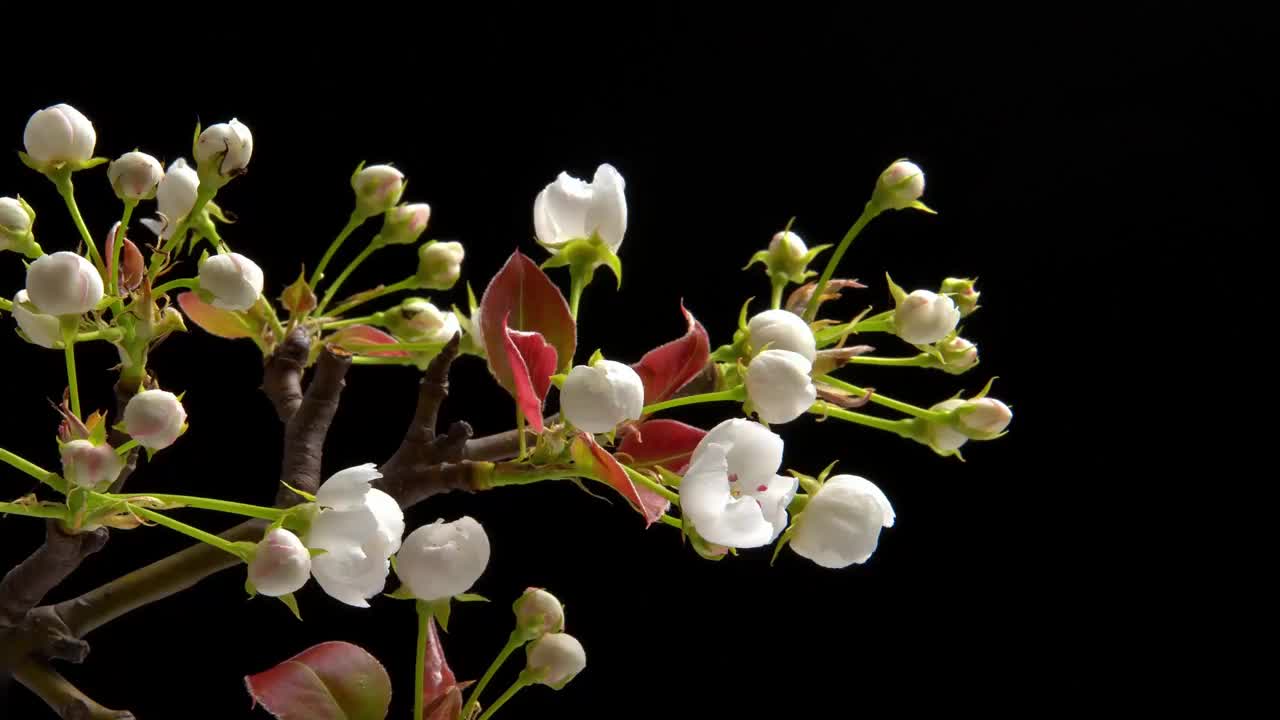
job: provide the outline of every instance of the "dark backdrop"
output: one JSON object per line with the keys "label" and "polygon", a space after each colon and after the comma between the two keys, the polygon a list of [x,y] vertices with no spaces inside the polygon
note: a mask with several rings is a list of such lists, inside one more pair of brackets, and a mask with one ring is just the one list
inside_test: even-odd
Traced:
{"label": "dark backdrop", "polygon": [[[69,101],[96,122],[99,154],[112,157],[137,146],[167,162],[189,152],[192,127],[238,117],[252,128],[256,146],[249,173],[218,196],[240,218],[223,236],[263,266],[272,295],[318,257],[350,212],[349,174],[358,161],[395,162],[411,179],[405,199],[433,205],[429,236],[466,243],[465,277],[479,291],[515,247],[541,259],[532,237],[531,202],[561,169],[586,177],[599,162],[612,162],[626,177],[631,222],[622,253],[627,277],[621,293],[602,280],[587,290],[579,344],[627,361],[682,332],[681,298],[719,344],[729,337],[745,296],[768,297],[763,274],[739,269],[790,217],[809,244],[838,241],[888,162],[906,155],[926,169],[932,217],[910,212],[883,215],[858,239],[840,272],[869,282],[841,311],[886,303],[885,270],[906,287],[934,287],[946,275],[979,276],[984,307],[967,325],[983,356],[980,369],[959,378],[923,371],[857,371],[851,378],[923,405],[1000,376],[994,393],[1016,409],[1008,437],[965,447],[968,463],[938,458],[922,446],[853,426],[802,420],[783,427],[787,466],[813,474],[833,459],[882,485],[899,517],[868,564],[827,572],[786,550],[771,568],[767,549],[715,564],[699,559],[665,526],[647,530],[624,504],[597,501],[565,483],[436,498],[408,512],[409,527],[466,513],[483,521],[493,541],[493,561],[476,589],[496,602],[458,608],[445,646],[460,678],[478,677],[509,631],[508,603],[528,584],[549,587],[568,605],[569,628],[587,646],[590,668],[564,691],[526,690],[503,712],[514,717],[809,716],[826,709],[841,717],[879,704],[904,711],[932,706],[1026,712],[1099,687],[1125,649],[1077,666],[1064,661],[1096,607],[1126,595],[1082,580],[1108,531],[1096,495],[1077,491],[1076,460],[1093,460],[1067,444],[1081,421],[1065,418],[1087,394],[1091,351],[1112,328],[1100,320],[1078,335],[1079,312],[1099,294],[1115,293],[1126,261],[1168,262],[1148,248],[1181,232],[1175,221],[1121,208],[1191,200],[1190,189],[1159,190],[1141,178],[1183,172],[1198,120],[1177,112],[1201,72],[1202,35],[1141,29],[1155,9],[1123,18],[1035,17],[1003,30],[996,17],[875,20],[833,15],[740,32],[721,24],[691,26],[665,9],[628,17],[626,38],[600,33],[557,38],[494,30],[462,44],[438,27],[419,50],[350,41],[280,46],[280,36],[242,38],[211,61],[155,53],[136,82],[86,56],[75,73],[44,73],[5,98],[0,126],[5,153],[17,150],[30,111]],[[414,623],[410,605],[383,599],[367,612],[333,602],[313,584],[301,593],[303,625],[276,603],[243,598],[243,571],[230,571],[91,634],[92,656],[66,673],[93,698],[148,718],[254,716],[240,680],[322,640],[360,643],[386,663],[396,687],[392,717],[406,717],[411,697]],[[166,389],[186,390],[192,432],[136,475],[131,487],[269,503],[275,489],[281,429],[259,390],[260,360],[251,343],[220,341],[194,329],[155,352],[153,369]],[[412,369],[356,367],[326,449],[325,472],[388,457],[413,409],[416,374]],[[0,335],[6,390],[4,445],[51,466],[54,419],[45,401],[62,389],[61,356],[22,344],[8,330]],[[67,598],[187,544],[159,527],[118,534],[51,598]],[[482,434],[508,428],[512,407],[479,360],[457,364],[444,419],[466,419]],[[37,235],[48,252],[73,246],[77,239],[52,187],[10,156],[0,167],[0,191],[29,198],[40,213]],[[76,178],[81,206],[99,237],[119,211],[101,169]],[[79,355],[85,405],[108,407],[110,351],[88,347]],[[410,248],[392,248],[369,260],[349,288],[400,278],[415,261]],[[9,567],[38,543],[36,522],[1,519],[0,566]],[[49,712],[15,686],[0,717],[44,718]],[[8,298],[22,281],[20,262],[9,255],[0,264],[0,287]],[[183,516],[215,530],[233,521],[190,510]],[[699,409],[678,416],[707,425],[724,416]],[[6,473],[8,497],[28,490]],[[462,288],[435,298],[465,304]],[[1125,455],[1105,478],[1125,478]]]}

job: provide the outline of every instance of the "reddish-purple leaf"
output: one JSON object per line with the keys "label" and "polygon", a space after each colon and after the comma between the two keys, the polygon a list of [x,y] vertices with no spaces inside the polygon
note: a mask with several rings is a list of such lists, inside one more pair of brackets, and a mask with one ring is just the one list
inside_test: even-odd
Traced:
{"label": "reddish-purple leaf", "polygon": [[391,335],[369,325],[353,325],[336,331],[327,338],[327,342],[335,345],[356,354],[377,357],[409,357],[410,353],[402,350],[373,350],[370,346],[376,345],[399,344],[398,340]]}
{"label": "reddish-purple leaf", "polygon": [[557,349],[546,342],[540,333],[511,330],[503,320],[502,327],[505,353],[512,373],[517,403],[525,418],[536,432],[543,432],[542,411],[546,395],[550,386],[550,378],[557,366]]}
{"label": "reddish-purple leaf", "polygon": [[600,477],[622,494],[645,519],[647,527],[658,520],[670,505],[669,501],[647,488],[637,488],[618,461],[595,441],[589,433],[581,433],[573,440],[570,450],[575,464],[592,470]]}
{"label": "reddish-purple leaf", "polygon": [[424,704],[426,720],[456,720],[462,705],[462,695],[461,688],[465,686],[458,683],[445,657],[434,618],[429,618],[429,636],[424,669]]}
{"label": "reddish-purple leaf", "polygon": [[644,403],[648,405],[668,399],[678,390],[699,374],[706,366],[710,359],[709,336],[703,327],[681,304],[681,309],[689,326],[685,335],[650,351],[637,363],[632,366],[642,379],[645,390]]}
{"label": "reddish-purple leaf", "polygon": [[654,419],[627,427],[616,453],[630,457],[632,466],[646,467],[661,466],[674,473],[681,474],[688,465],[691,455],[707,432],[701,429],[671,419]]}
{"label": "reddish-purple leaf", "polygon": [[391,694],[391,683],[387,672],[378,660],[358,646],[343,642],[328,642],[315,646],[268,670],[245,678],[247,688],[255,703],[260,703],[279,720],[384,720],[388,712]]}
{"label": "reddish-purple leaf", "polygon": [[576,346],[576,325],[563,294],[538,266],[517,250],[487,286],[480,303],[481,329],[490,370],[501,385],[515,396],[515,386],[510,360],[505,347],[504,323],[513,330],[539,333],[556,351],[558,360],[566,364],[571,362]]}
{"label": "reddish-purple leaf", "polygon": [[217,308],[201,300],[197,294],[191,291],[180,294],[177,299],[179,306],[189,319],[204,330],[214,335],[230,339],[252,337],[256,334],[249,320],[243,316],[233,312]]}

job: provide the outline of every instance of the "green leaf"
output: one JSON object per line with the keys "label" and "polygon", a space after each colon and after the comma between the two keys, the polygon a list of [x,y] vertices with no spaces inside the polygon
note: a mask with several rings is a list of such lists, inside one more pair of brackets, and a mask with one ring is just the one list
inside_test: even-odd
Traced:
{"label": "green leaf", "polygon": [[622,282],[622,264],[620,258],[610,249],[605,245],[601,244],[599,251],[600,258],[604,265],[610,269],[615,276],[616,282],[616,288],[620,291]]}
{"label": "green leaf", "polygon": [[302,619],[297,601],[292,592],[278,597],[278,599],[289,608],[293,615],[300,621],[302,621]]}
{"label": "green leaf", "polygon": [[775,564],[778,556],[783,548],[790,540],[794,534],[795,522],[794,517],[792,523],[782,534],[777,541],[770,562],[771,567]]}

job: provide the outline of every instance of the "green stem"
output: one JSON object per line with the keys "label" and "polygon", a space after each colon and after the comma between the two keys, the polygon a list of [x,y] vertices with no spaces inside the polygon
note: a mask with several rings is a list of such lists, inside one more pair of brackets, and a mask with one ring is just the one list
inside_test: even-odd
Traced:
{"label": "green stem", "polygon": [[338,290],[349,277],[366,259],[383,246],[380,240],[380,236],[375,236],[374,240],[351,261],[328,289],[316,310],[317,315],[321,315]]}
{"label": "green stem", "polygon": [[579,306],[581,297],[589,278],[583,279],[580,273],[575,272],[571,274],[571,285],[569,302],[572,317],[577,321]]}
{"label": "green stem", "polygon": [[507,702],[520,690],[533,683],[527,676],[523,670],[515,682],[490,706],[486,710],[477,720],[488,720]]}
{"label": "green stem", "polygon": [[658,494],[669,501],[674,505],[679,506],[679,496],[669,489],[634,469],[622,464],[622,466],[633,483],[641,485]]}
{"label": "green stem", "polygon": [[71,177],[71,170],[65,167],[52,173],[51,178],[54,182],[58,192],[62,197],[83,240],[95,265],[101,268],[103,263],[92,237],[81,214],[74,196],[74,187]]}
{"label": "green stem", "polygon": [[393,284],[359,294],[339,306],[329,313],[329,317],[338,317],[355,308],[366,303],[392,293],[416,288],[416,276],[412,276]]}
{"label": "green stem", "polygon": [[414,720],[423,720],[425,712],[425,666],[426,652],[429,641],[429,631],[433,616],[427,603],[419,600],[415,603],[418,621],[418,628],[415,669]]}
{"label": "green stem", "polygon": [[121,221],[117,229],[108,271],[108,295],[114,298],[118,293],[118,279],[120,263],[121,250],[131,216],[137,204],[137,200],[125,200],[124,209]]}
{"label": "green stem", "polygon": [[872,319],[862,321],[854,324],[853,329],[854,333],[881,332],[892,332],[894,328],[892,317]]}
{"label": "green stem", "polygon": [[153,253],[148,274],[153,283],[156,278],[165,259],[180,247],[183,239],[192,222],[192,218],[198,217],[205,207],[215,196],[218,188],[207,187],[202,183],[198,188],[196,200],[191,210],[178,224],[173,233],[167,241],[162,242],[160,251]]}
{"label": "green stem", "polygon": [[722,391],[691,395],[667,400],[647,406],[642,409],[642,415],[646,415],[663,410],[688,405],[711,402],[724,401],[741,401],[746,399],[746,393],[744,385]]}
{"label": "green stem", "polygon": [[480,479],[476,486],[486,489],[498,487],[530,484],[543,481],[568,479],[582,476],[573,468],[560,466],[540,467],[531,466],[520,463],[512,462],[510,463],[472,463],[478,467],[477,475]]}
{"label": "green stem", "polygon": [[120,340],[123,336],[123,332],[115,328],[108,328],[106,329],[76,334],[75,343],[80,343],[101,340],[112,342]]}
{"label": "green stem", "polygon": [[220,537],[173,519],[163,514],[133,505],[128,505],[129,510],[138,516],[167,527],[178,532],[222,550],[237,557],[241,557],[241,553],[234,544]]}
{"label": "green stem", "polygon": [[468,718],[478,701],[480,695],[496,673],[514,651],[525,645],[526,640],[518,628],[513,630],[504,646],[482,677],[472,690],[459,716],[461,718]]}
{"label": "green stem", "polygon": [[65,520],[67,515],[67,507],[63,505],[56,506],[38,505],[28,505],[5,502],[0,502],[0,515],[13,514],[34,517],[60,519]]}
{"label": "green stem", "polygon": [[222,500],[192,496],[144,493],[106,495],[108,498],[127,501],[131,498],[140,497],[153,498],[161,502],[181,505],[187,507],[210,510],[274,521],[286,514],[288,510]]}
{"label": "green stem", "polygon": [[818,402],[808,411],[816,415],[833,417],[847,421],[890,432],[905,438],[914,439],[911,429],[916,421],[910,420],[902,420],[894,421],[850,411],[824,402]]}
{"label": "green stem", "polygon": [[517,432],[519,444],[519,453],[517,457],[518,460],[526,457],[527,451],[527,441],[525,431],[525,422],[524,413],[517,407]]}
{"label": "green stem", "polygon": [[903,367],[928,367],[932,364],[929,354],[922,354],[912,357],[857,356],[849,359],[849,363],[880,366]]}
{"label": "green stem", "polygon": [[134,438],[129,440],[115,449],[116,454],[123,456],[139,445],[138,441]]}
{"label": "green stem", "polygon": [[81,419],[81,409],[78,391],[78,384],[74,351],[74,347],[77,337],[75,322],[64,322],[62,328],[68,385],[72,412],[77,419]]}
{"label": "green stem", "polygon": [[0,310],[8,311],[12,311],[13,306],[11,301],[1,298],[0,299]]}
{"label": "green stem", "polygon": [[356,365],[416,365],[416,360],[411,357],[384,357],[356,356],[352,358],[352,363]]}
{"label": "green stem", "polygon": [[20,471],[45,484],[49,485],[61,493],[65,494],[67,490],[65,481],[56,474],[48,471],[7,450],[0,448],[0,460]]}
{"label": "green stem", "polygon": [[309,283],[310,287],[314,289],[318,286],[319,281],[323,278],[323,273],[334,256],[351,233],[364,223],[368,217],[356,210],[351,215],[345,226],[328,248],[314,271]]}
{"label": "green stem", "polygon": [[349,341],[342,343],[342,347],[351,352],[376,352],[399,351],[422,353],[437,352],[444,347],[446,343],[426,343],[402,342],[377,344],[379,343],[363,343]]}
{"label": "green stem", "polygon": [[828,375],[823,375],[816,378],[821,382],[862,397],[870,396],[870,401],[912,416],[935,422],[946,422],[948,413],[931,411],[905,402],[899,401],[848,383]]}
{"label": "green stem", "polygon": [[782,297],[786,284],[786,280],[772,280],[771,305],[771,309],[780,309],[782,305]]}
{"label": "green stem", "polygon": [[176,289],[186,289],[193,290],[199,288],[199,283],[198,278],[179,278],[167,282],[153,289],[153,295],[157,296]]}
{"label": "green stem", "polygon": [[265,296],[260,296],[258,300],[258,305],[262,310],[268,321],[271,324],[276,343],[283,342],[286,332],[274,308]]}
{"label": "green stem", "polygon": [[841,259],[854,239],[860,232],[879,212],[880,208],[869,201],[865,206],[861,214],[845,235],[828,261],[809,301],[803,317],[808,322],[812,322],[815,318],[825,289]]}
{"label": "green stem", "polygon": [[660,517],[661,522],[670,526],[683,529],[683,524],[681,520],[671,516],[671,515],[664,513]]}
{"label": "green stem", "polygon": [[359,324],[377,325],[381,325],[384,319],[384,313],[380,312],[354,318],[326,322],[322,322],[321,327],[324,330],[332,330]]}

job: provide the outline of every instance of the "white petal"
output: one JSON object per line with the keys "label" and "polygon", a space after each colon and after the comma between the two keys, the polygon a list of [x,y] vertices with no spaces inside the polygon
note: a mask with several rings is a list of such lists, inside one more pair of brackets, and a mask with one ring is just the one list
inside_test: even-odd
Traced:
{"label": "white petal", "polygon": [[623,241],[627,225],[627,207],[625,195],[625,184],[621,175],[611,165],[605,164],[598,167],[592,183],[592,200],[586,215],[584,229],[586,233],[597,232],[600,237],[611,250],[616,252]]}
{"label": "white petal", "polygon": [[365,496],[370,490],[370,484],[383,476],[372,462],[339,471],[324,482],[316,493],[317,502],[322,506],[339,510],[353,510],[364,506]]}
{"label": "white petal", "polygon": [[389,564],[386,560],[369,557],[358,548],[350,547],[337,547],[312,559],[312,574],[327,594],[347,604],[358,607],[369,607],[367,599],[377,594],[384,586]]}
{"label": "white petal", "polygon": [[551,247],[557,247],[563,243],[558,234],[557,227],[548,207],[547,196],[550,191],[550,185],[539,192],[535,199],[534,208],[534,223],[537,240],[544,245]]}
{"label": "white petal", "polygon": [[378,535],[379,529],[377,518],[368,508],[362,506],[353,510],[323,510],[317,514],[312,523],[306,542],[309,547],[320,548],[332,551],[344,548],[358,549],[363,553],[363,546]]}
{"label": "white petal", "polygon": [[776,424],[789,422],[803,415],[816,401],[816,388],[810,379],[811,363],[798,353],[785,350],[766,350],[755,357],[748,366],[746,380],[748,394],[759,417],[766,422]]}
{"label": "white petal", "polygon": [[429,601],[450,597],[467,592],[483,573],[489,562],[491,549],[487,534],[479,523],[469,516],[449,523],[438,522],[418,528],[405,539],[404,546],[397,557],[397,573],[417,598]]}
{"label": "white petal", "polygon": [[728,476],[729,465],[725,446],[710,444],[700,448],[681,482],[680,495],[682,511],[702,537],[711,543],[740,548],[760,547],[771,541],[775,535],[772,523],[765,519],[759,503],[748,494],[734,499],[731,494]]}
{"label": "white petal", "polygon": [[703,446],[714,444],[724,445],[727,449],[728,472],[736,476],[741,483],[755,485],[769,483],[782,464],[784,443],[779,436],[758,423],[740,418],[735,418],[720,423],[705,436],[691,459],[696,459]]}
{"label": "white petal", "polygon": [[748,324],[752,348],[758,351],[765,349],[786,350],[800,354],[811,363],[815,360],[817,351],[815,337],[808,324],[799,316],[789,311],[777,309],[762,312],[752,317]]}
{"label": "white petal", "polygon": [[563,242],[568,240],[587,236],[586,218],[592,199],[591,189],[580,180],[562,172],[555,181],[546,187],[545,210],[555,228],[554,242]]}
{"label": "white petal", "polygon": [[894,512],[887,498],[879,488],[865,478],[849,475],[839,475],[829,479],[810,501],[797,521],[795,532],[790,544],[794,551],[821,566],[829,568],[840,568],[866,561],[876,550],[881,529],[894,525]]}
{"label": "white petal", "polygon": [[377,527],[376,535],[365,543],[364,548],[372,555],[377,555],[386,558],[396,553],[400,548],[405,529],[405,523],[403,511],[395,499],[388,494],[375,488],[369,490],[365,498],[366,507],[375,519]]}
{"label": "white petal", "polygon": [[[798,487],[798,480],[791,476],[776,475],[769,483],[756,486],[744,486],[743,491],[755,498],[760,505],[762,514],[767,521],[773,526],[774,536],[771,541],[779,535],[786,529],[788,522],[788,516],[787,509],[794,498]],[[763,491],[758,489],[765,486]]]}

